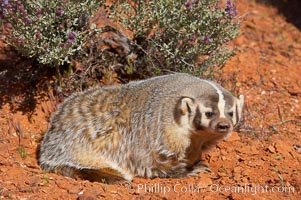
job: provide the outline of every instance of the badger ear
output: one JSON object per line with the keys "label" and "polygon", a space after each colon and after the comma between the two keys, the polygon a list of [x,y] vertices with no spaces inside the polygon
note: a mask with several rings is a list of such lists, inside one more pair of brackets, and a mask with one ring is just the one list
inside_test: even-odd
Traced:
{"label": "badger ear", "polygon": [[237,119],[238,117],[237,123],[241,120],[242,116],[243,109],[244,105],[244,96],[242,95],[240,95],[238,99],[237,97]]}
{"label": "badger ear", "polygon": [[185,115],[190,114],[194,109],[195,111],[195,101],[194,99],[190,97],[184,97],[186,96],[182,97],[177,101],[177,102],[176,106],[174,110],[174,117],[175,121],[179,124],[181,124],[181,118]]}
{"label": "badger ear", "polygon": [[180,100],[180,108],[182,115],[187,115],[185,114],[191,113],[195,106],[195,102],[193,98],[187,97],[182,97]]}

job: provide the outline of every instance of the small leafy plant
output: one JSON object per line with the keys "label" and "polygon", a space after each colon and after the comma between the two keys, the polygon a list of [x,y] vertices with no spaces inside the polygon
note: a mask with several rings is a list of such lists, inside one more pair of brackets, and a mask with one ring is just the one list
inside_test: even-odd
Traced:
{"label": "small leafy plant", "polygon": [[[229,0],[222,6],[218,0],[148,0],[144,1],[136,0],[115,0],[108,6],[105,0],[60,0],[56,1],[32,0],[0,0],[0,20],[8,29],[10,33],[6,41],[24,56],[33,58],[44,64],[56,67],[60,79],[59,66],[74,60],[78,61],[82,64],[80,72],[74,74],[72,79],[78,81],[83,85],[86,79],[81,76],[90,76],[99,80],[101,76],[115,72],[119,74],[138,74],[140,78],[168,71],[188,72],[198,74],[203,76],[213,71],[213,66],[222,66],[229,57],[233,55],[233,51],[227,47],[227,43],[238,36],[240,24],[235,4]],[[133,34],[129,38],[117,28],[113,27],[116,37],[109,39],[98,35],[107,31],[89,27],[89,20],[92,12],[100,7],[106,8],[107,14],[113,21]],[[102,50],[100,46],[110,46],[107,50]]]}
{"label": "small leafy plant", "polygon": [[6,41],[24,56],[29,57],[36,58],[40,63],[58,66],[70,61],[70,57],[77,51],[80,50],[85,38],[86,28],[88,24],[88,19],[92,12],[99,7],[103,0],[60,0],[56,1],[34,0],[0,0],[0,13],[1,21],[10,29],[10,37],[9,35]]}
{"label": "small leafy plant", "polygon": [[127,30],[131,31],[133,35],[133,45],[135,46],[138,57],[134,64],[134,70],[155,73],[159,73],[163,70],[170,71],[181,71],[200,74],[204,74],[211,70],[211,66],[222,66],[229,57],[233,55],[233,51],[227,47],[227,43],[238,36],[240,24],[235,4],[229,0],[222,6],[218,0],[148,0],[144,1],[136,0],[132,1],[124,0],[116,0],[108,9],[109,15],[111,19],[120,24]]}

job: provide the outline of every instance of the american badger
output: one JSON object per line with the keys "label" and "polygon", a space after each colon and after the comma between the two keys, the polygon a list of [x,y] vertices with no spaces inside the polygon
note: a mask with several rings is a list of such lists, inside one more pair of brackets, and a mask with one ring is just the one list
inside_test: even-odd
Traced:
{"label": "american badger", "polygon": [[148,178],[161,177],[180,177],[196,175],[200,172],[208,170],[208,166],[200,161],[201,154],[210,147],[229,135],[242,116],[242,110],[245,98],[241,95],[237,98],[216,83],[185,74],[179,73],[170,75],[161,76],[141,81],[133,82],[123,85],[91,89],[84,92],[72,95],[61,104],[53,116],[50,128],[46,132],[40,145],[39,164],[44,171],[95,181],[105,181],[109,183],[124,181],[130,181],[136,176]]}

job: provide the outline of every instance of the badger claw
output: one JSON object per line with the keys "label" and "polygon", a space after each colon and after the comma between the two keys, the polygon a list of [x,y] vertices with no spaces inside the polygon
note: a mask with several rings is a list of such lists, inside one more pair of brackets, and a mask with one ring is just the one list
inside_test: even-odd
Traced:
{"label": "badger claw", "polygon": [[200,161],[194,165],[191,171],[187,173],[187,176],[197,176],[200,174],[198,173],[205,172],[211,172],[211,171],[208,165],[205,163],[201,161]]}

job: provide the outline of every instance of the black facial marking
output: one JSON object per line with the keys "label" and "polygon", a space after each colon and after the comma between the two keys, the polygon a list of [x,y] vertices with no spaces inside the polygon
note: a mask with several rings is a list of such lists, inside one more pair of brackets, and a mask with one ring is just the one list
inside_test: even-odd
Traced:
{"label": "black facial marking", "polygon": [[207,118],[211,118],[215,116],[215,113],[213,112],[205,112],[205,114]]}
{"label": "black facial marking", "polygon": [[202,120],[202,114],[199,109],[199,107],[196,108],[196,113],[194,118],[193,120],[193,124],[197,131],[198,130],[202,130],[203,128],[201,118]]}
{"label": "black facial marking", "polygon": [[204,114],[206,118],[211,119],[218,117],[219,113],[218,105],[219,97],[217,93],[213,95],[205,95],[200,98],[200,100],[204,106],[204,107],[209,108],[213,109],[212,110],[201,114]]}
{"label": "black facial marking", "polygon": [[238,105],[236,103],[236,121],[235,125],[239,122],[240,118],[239,120],[238,108]]}
{"label": "black facial marking", "polygon": [[180,120],[183,115],[184,114],[180,108],[181,104],[181,99],[179,99],[176,104],[175,108],[174,109],[174,114],[173,112],[175,121],[177,124],[180,124]]}

